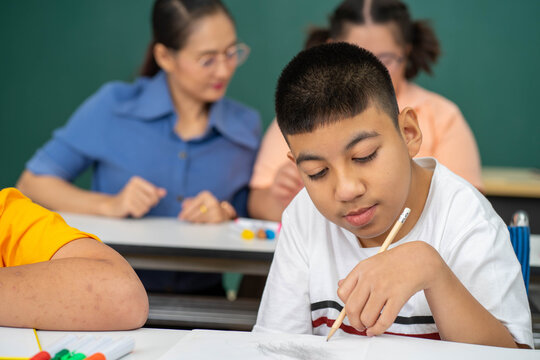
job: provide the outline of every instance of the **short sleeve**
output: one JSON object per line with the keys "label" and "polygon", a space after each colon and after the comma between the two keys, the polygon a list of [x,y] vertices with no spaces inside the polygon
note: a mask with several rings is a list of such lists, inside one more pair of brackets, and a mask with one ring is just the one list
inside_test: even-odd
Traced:
{"label": "short sleeve", "polygon": [[312,325],[309,294],[309,270],[306,253],[299,243],[300,238],[287,212],[283,216],[282,226],[273,260],[261,302],[256,323],[253,332],[283,332],[299,334],[312,334]]}
{"label": "short sleeve", "polygon": [[289,150],[288,146],[280,130],[276,120],[274,119],[268,128],[262,140],[261,147],[254,165],[252,177],[250,183],[250,187],[253,188],[261,189],[270,187],[279,168],[283,165],[288,162],[287,154]]}
{"label": "short sleeve", "polygon": [[438,133],[433,148],[434,152],[431,156],[436,158],[449,169],[469,182],[478,189],[482,189],[481,164],[478,148],[473,134],[465,119],[457,107],[453,104],[446,111],[441,113],[440,124],[437,128]]}
{"label": "short sleeve", "polygon": [[446,262],[470,293],[495,317],[508,329],[517,343],[533,346],[531,327],[531,316],[520,265],[513,250],[506,225],[499,219],[494,219],[465,230],[461,240],[456,241],[445,257]]}
{"label": "short sleeve", "polygon": [[91,238],[99,240],[95,235],[80,231],[67,225],[61,216],[34,203],[13,187],[0,191],[0,236],[1,266],[4,267],[28,264],[50,260],[53,255],[64,245],[73,240],[83,238]]}
{"label": "short sleeve", "polygon": [[81,105],[70,118],[66,125],[54,131],[53,136],[44,146],[39,149],[26,165],[28,170],[37,175],[49,175],[58,177],[71,182],[96,160],[96,155],[104,145],[105,134],[103,130],[114,131],[106,124],[112,115],[112,107],[115,102],[114,93],[114,85],[110,83],[105,85]]}

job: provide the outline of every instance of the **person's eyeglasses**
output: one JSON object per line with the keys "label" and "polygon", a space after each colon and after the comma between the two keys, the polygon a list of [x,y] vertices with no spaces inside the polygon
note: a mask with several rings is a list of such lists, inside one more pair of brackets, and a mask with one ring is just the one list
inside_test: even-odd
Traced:
{"label": "person's eyeglasses", "polygon": [[223,57],[227,65],[232,66],[239,66],[244,63],[249,55],[250,51],[250,47],[243,43],[239,43],[230,47],[222,53],[217,53],[204,55],[198,60],[198,64],[204,69],[210,71],[215,70],[221,57]]}
{"label": "person's eyeglasses", "polygon": [[404,57],[393,53],[385,52],[387,53],[381,53],[376,55],[377,58],[384,64],[387,69],[390,69],[400,64],[404,59]]}

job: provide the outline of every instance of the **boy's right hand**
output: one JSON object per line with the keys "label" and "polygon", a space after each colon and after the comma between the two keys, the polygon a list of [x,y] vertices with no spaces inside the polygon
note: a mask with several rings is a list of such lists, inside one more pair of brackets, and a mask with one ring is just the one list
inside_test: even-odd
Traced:
{"label": "boy's right hand", "polygon": [[287,206],[296,195],[302,188],[304,185],[297,168],[291,161],[287,161],[284,165],[281,166],[277,172],[273,182],[270,188],[270,192],[282,205]]}
{"label": "boy's right hand", "polygon": [[138,176],[133,176],[119,193],[110,197],[103,203],[102,210],[103,215],[114,217],[124,217],[131,216],[137,218],[144,216],[152,208],[167,194],[166,189],[158,187],[144,179]]}
{"label": "boy's right hand", "polygon": [[450,271],[436,250],[425,242],[415,241],[400,245],[362,261],[349,273],[345,279],[339,282],[338,295],[344,303],[350,324],[359,331],[365,330],[368,336],[381,335],[392,325],[404,304],[418,291],[430,289],[435,284],[439,282],[443,283]]}

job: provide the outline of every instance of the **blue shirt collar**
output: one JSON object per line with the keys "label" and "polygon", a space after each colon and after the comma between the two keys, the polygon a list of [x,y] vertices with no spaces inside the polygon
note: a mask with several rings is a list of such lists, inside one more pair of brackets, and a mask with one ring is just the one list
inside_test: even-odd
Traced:
{"label": "blue shirt collar", "polygon": [[224,97],[211,105],[209,112],[208,130],[212,128],[233,142],[251,149],[257,149],[259,144],[259,139],[255,129],[246,126],[246,121],[242,118],[246,116],[246,113],[237,111],[237,107],[232,105],[231,101],[225,98]]}
{"label": "blue shirt collar", "polygon": [[[131,116],[144,121],[150,121],[164,118],[176,112],[174,108],[165,73],[162,69],[156,75],[151,78],[143,78],[138,80],[146,82],[142,84],[140,95],[119,105],[117,111],[121,114]],[[213,129],[233,142],[247,147],[251,149],[257,149],[259,140],[258,137],[253,133],[253,129],[246,127],[244,122],[240,118],[246,114],[238,113],[228,100],[223,98],[210,105],[209,120],[206,135]],[[177,117],[172,115],[173,127]]]}
{"label": "blue shirt collar", "polygon": [[131,116],[143,120],[153,120],[164,117],[174,112],[174,108],[168,87],[166,75],[164,71],[160,71],[151,78],[141,78],[137,81],[141,82],[139,95],[123,103],[121,103],[117,110],[121,114]]}

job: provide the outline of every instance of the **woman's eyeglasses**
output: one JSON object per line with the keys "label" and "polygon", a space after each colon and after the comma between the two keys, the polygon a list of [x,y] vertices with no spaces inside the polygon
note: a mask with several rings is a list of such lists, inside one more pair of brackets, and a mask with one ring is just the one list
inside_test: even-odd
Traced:
{"label": "woman's eyeglasses", "polygon": [[222,53],[213,53],[204,55],[198,60],[198,64],[204,69],[210,72],[215,70],[221,58],[223,58],[226,64],[230,66],[239,66],[244,63],[249,55],[250,51],[250,47],[243,43],[239,43],[230,47]]}
{"label": "woman's eyeglasses", "polygon": [[404,59],[404,57],[394,53],[386,52],[384,53],[376,54],[376,56],[385,66],[389,70],[400,64]]}

